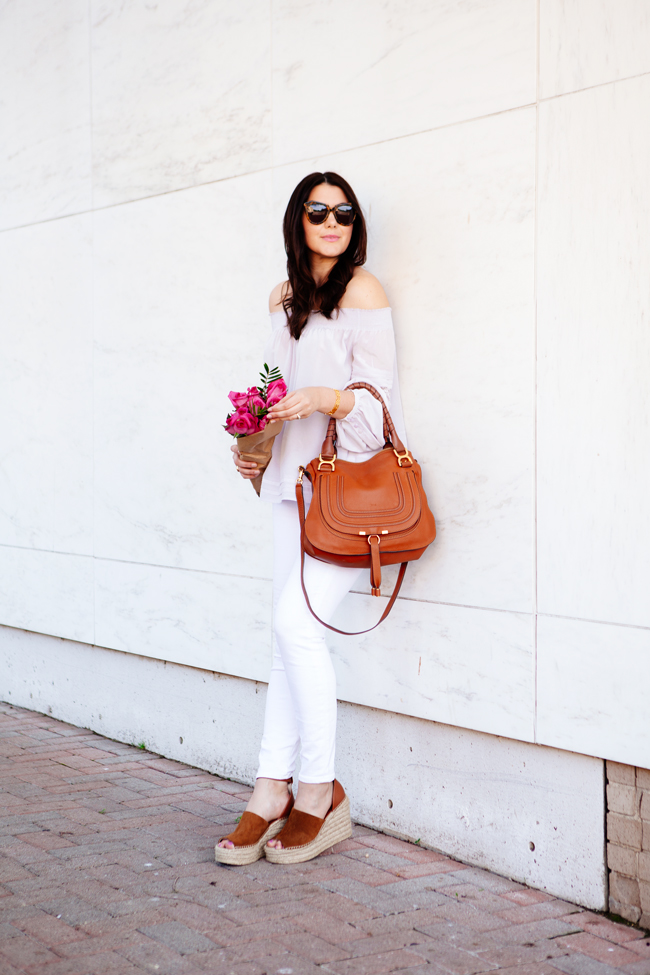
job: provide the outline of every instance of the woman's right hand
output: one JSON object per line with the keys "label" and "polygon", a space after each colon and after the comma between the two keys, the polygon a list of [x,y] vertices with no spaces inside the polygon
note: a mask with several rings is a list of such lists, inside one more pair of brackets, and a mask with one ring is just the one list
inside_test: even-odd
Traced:
{"label": "woman's right hand", "polygon": [[234,463],[242,477],[249,479],[253,479],[259,475],[260,471],[258,465],[253,462],[246,461],[242,459],[236,444],[232,444],[230,449],[232,450]]}

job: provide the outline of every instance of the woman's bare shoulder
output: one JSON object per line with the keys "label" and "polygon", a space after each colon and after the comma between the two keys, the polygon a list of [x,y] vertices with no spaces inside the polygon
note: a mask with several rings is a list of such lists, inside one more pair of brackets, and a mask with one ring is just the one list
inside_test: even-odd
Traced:
{"label": "woman's bare shoulder", "polygon": [[269,311],[272,312],[283,310],[282,301],[289,290],[289,281],[285,280],[274,287],[269,298]]}
{"label": "woman's bare shoulder", "polygon": [[380,282],[375,276],[364,268],[359,267],[354,270],[353,276],[348,285],[344,296],[340,304],[341,307],[368,309],[377,309],[389,306],[388,299]]}

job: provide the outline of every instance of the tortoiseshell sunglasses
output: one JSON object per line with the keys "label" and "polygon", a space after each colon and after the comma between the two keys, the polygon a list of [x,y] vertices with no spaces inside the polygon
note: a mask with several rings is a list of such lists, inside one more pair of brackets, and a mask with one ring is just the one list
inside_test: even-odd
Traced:
{"label": "tortoiseshell sunglasses", "polygon": [[323,203],[313,201],[309,201],[304,204],[305,212],[309,221],[313,224],[319,225],[324,223],[327,219],[330,212],[334,214],[336,222],[342,226],[350,226],[353,222],[356,216],[356,212],[354,206],[348,203],[344,203],[331,207]]}

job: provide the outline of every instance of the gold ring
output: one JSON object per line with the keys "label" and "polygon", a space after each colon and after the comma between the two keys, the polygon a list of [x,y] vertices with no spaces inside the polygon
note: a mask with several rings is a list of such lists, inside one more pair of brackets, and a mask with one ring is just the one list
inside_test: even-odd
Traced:
{"label": "gold ring", "polygon": [[296,417],[296,419],[301,419],[301,415],[299,414],[297,414]]}

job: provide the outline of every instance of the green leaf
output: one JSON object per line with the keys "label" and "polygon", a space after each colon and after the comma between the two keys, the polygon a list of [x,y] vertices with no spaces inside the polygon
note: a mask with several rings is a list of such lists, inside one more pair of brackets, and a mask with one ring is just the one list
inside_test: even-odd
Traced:
{"label": "green leaf", "polygon": [[263,384],[262,387],[257,387],[258,392],[262,397],[266,397],[269,384],[283,378],[280,369],[276,366],[270,369],[267,363],[264,363],[264,369],[259,374]]}

